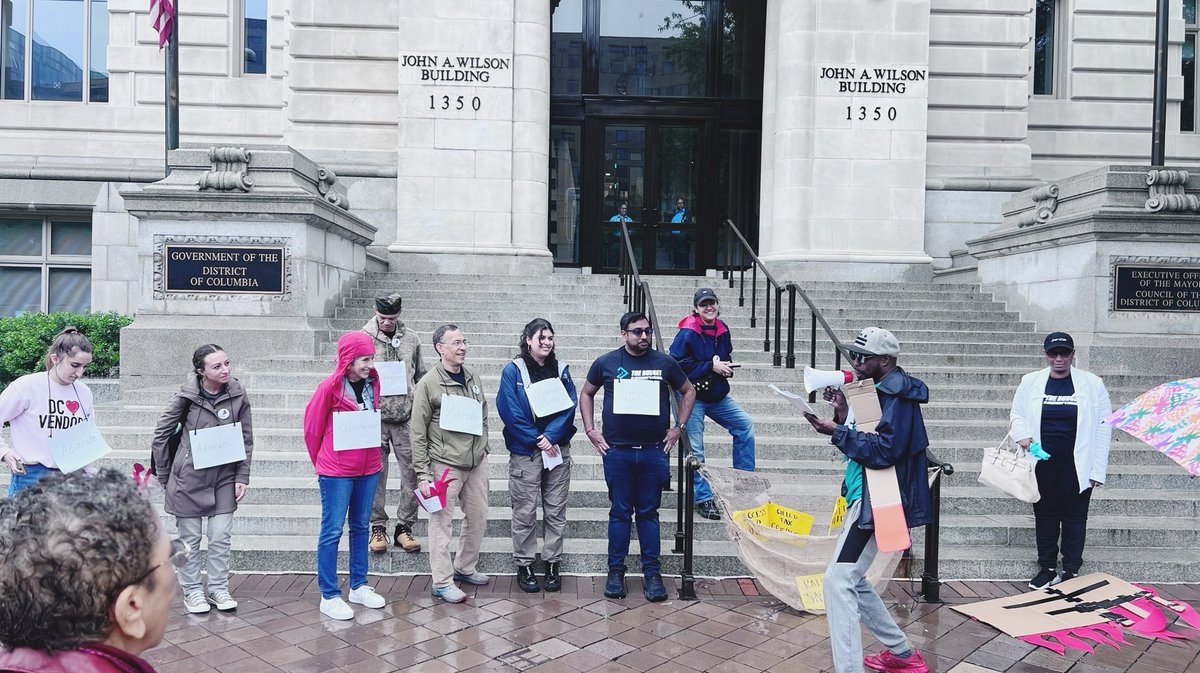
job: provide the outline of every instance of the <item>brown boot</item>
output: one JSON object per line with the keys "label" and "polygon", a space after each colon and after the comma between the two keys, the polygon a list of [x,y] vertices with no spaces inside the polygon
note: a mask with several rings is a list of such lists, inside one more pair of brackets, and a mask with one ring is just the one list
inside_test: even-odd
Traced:
{"label": "brown boot", "polygon": [[386,532],[385,526],[379,525],[372,525],[369,546],[369,550],[373,553],[383,553],[387,552],[389,547]]}
{"label": "brown boot", "polygon": [[409,527],[402,524],[398,524],[395,529],[394,540],[395,545],[401,547],[406,553],[415,553],[421,551],[421,545],[413,536]]}

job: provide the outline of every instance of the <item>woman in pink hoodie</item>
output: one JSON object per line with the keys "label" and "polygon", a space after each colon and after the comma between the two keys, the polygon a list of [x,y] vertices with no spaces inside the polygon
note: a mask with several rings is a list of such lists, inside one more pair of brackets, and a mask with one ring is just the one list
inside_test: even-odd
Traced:
{"label": "woman in pink hoodie", "polygon": [[334,417],[341,413],[374,412],[377,424],[380,394],[379,379],[373,366],[374,348],[371,337],[363,332],[350,332],[338,340],[337,367],[332,375],[319,384],[304,412],[304,439],[319,481],[322,507],[322,514],[317,553],[318,582],[322,595],[320,611],[331,618],[344,620],[353,619],[353,610],[342,598],[336,574],[338,546],[348,511],[350,548],[349,567],[349,601],[371,608],[382,608],[386,601],[367,584],[369,518],[377,480],[382,467],[379,434],[375,434],[369,446],[356,446],[361,442],[350,442],[351,447],[335,446]]}

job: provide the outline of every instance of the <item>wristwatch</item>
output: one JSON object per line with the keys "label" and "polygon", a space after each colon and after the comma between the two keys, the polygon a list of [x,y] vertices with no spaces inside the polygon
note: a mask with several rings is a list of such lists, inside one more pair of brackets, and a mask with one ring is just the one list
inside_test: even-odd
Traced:
{"label": "wristwatch", "polygon": [[685,430],[686,426],[684,423],[678,423],[673,427],[681,431]]}

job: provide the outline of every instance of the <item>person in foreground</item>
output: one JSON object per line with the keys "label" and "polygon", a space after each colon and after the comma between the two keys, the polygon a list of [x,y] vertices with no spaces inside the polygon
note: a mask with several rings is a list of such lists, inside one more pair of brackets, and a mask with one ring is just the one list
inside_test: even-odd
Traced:
{"label": "person in foreground", "polygon": [[154,669],[138,655],[159,644],[165,631],[176,586],[175,569],[187,563],[187,544],[168,539],[150,502],[142,495],[130,477],[110,468],[91,474],[80,472],[48,475],[13,498],[0,501],[0,646],[0,671],[19,673],[154,673]]}
{"label": "person in foreground", "polygon": [[[590,368],[579,402],[585,434],[601,455],[611,503],[608,527],[608,572],[604,593],[608,598],[624,598],[626,594],[625,572],[634,515],[636,520],[646,600],[653,602],[667,600],[667,591],[661,576],[659,507],[663,488],[669,480],[669,453],[680,438],[695,400],[695,390],[678,363],[668,355],[652,349],[653,327],[644,312],[628,312],[620,319],[623,346],[596,359]],[[594,403],[596,392],[605,390],[602,433],[594,424]],[[670,423],[669,396],[672,390],[680,394],[676,425]]]}
{"label": "person in foreground", "polygon": [[[865,576],[878,551],[874,536],[873,515],[863,470],[894,467],[907,525],[911,528],[928,524],[931,506],[927,475],[927,437],[920,406],[928,401],[928,386],[907,374],[896,364],[901,348],[892,332],[869,326],[848,346],[854,371],[860,380],[874,380],[883,414],[873,433],[860,432],[852,425],[845,425],[849,406],[843,391],[826,388],[823,397],[834,407],[834,421],[806,414],[806,418],[819,433],[833,436],[831,440],[848,459],[842,492],[847,502],[845,520],[832,560],[824,576],[824,594],[835,670],[839,673],[859,673],[866,669],[888,672],[925,673],[929,670],[920,652],[915,651]],[[886,648],[877,655],[863,656],[860,623]]]}
{"label": "person in foreground", "polygon": [[[1024,376],[1015,394],[1010,414],[1010,437],[1026,450],[1032,442],[1039,441],[1050,458],[1036,462],[1035,473],[1041,498],[1033,505],[1039,572],[1029,582],[1030,589],[1040,589],[1076,577],[1081,567],[1090,499],[1094,489],[1105,483],[1112,430],[1103,421],[1112,411],[1108,393],[1100,377],[1074,367],[1074,344],[1070,334],[1055,331],[1043,340],[1047,367]],[[1061,530],[1062,574],[1057,572]]]}
{"label": "person in foreground", "polygon": [[371,337],[363,332],[352,332],[343,335],[337,342],[337,365],[333,373],[318,385],[305,409],[303,420],[305,444],[318,477],[322,509],[317,551],[317,575],[321,595],[320,612],[334,619],[347,620],[354,618],[354,611],[342,598],[337,577],[338,544],[347,521],[349,530],[349,601],[370,608],[383,608],[386,600],[367,584],[369,519],[377,481],[382,465],[378,434],[373,435],[372,445],[338,449],[334,427],[336,414],[379,410],[380,384],[373,366],[375,352]]}

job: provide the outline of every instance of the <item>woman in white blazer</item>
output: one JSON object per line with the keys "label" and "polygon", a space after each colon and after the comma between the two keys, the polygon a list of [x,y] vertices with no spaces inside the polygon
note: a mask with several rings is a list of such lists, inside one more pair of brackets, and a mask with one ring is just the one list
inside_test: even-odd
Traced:
{"label": "woman in white blazer", "polygon": [[[1093,374],[1074,368],[1074,344],[1069,334],[1054,331],[1044,339],[1047,367],[1024,376],[1015,394],[1010,414],[1012,439],[1027,450],[1033,442],[1039,442],[1050,457],[1037,463],[1036,474],[1041,499],[1033,505],[1039,571],[1029,584],[1030,589],[1040,589],[1077,576],[1082,563],[1088,509],[1093,488],[1102,486],[1106,477],[1112,430],[1103,421],[1111,412],[1110,400],[1102,380]],[[1062,573],[1057,572],[1061,537]]]}

